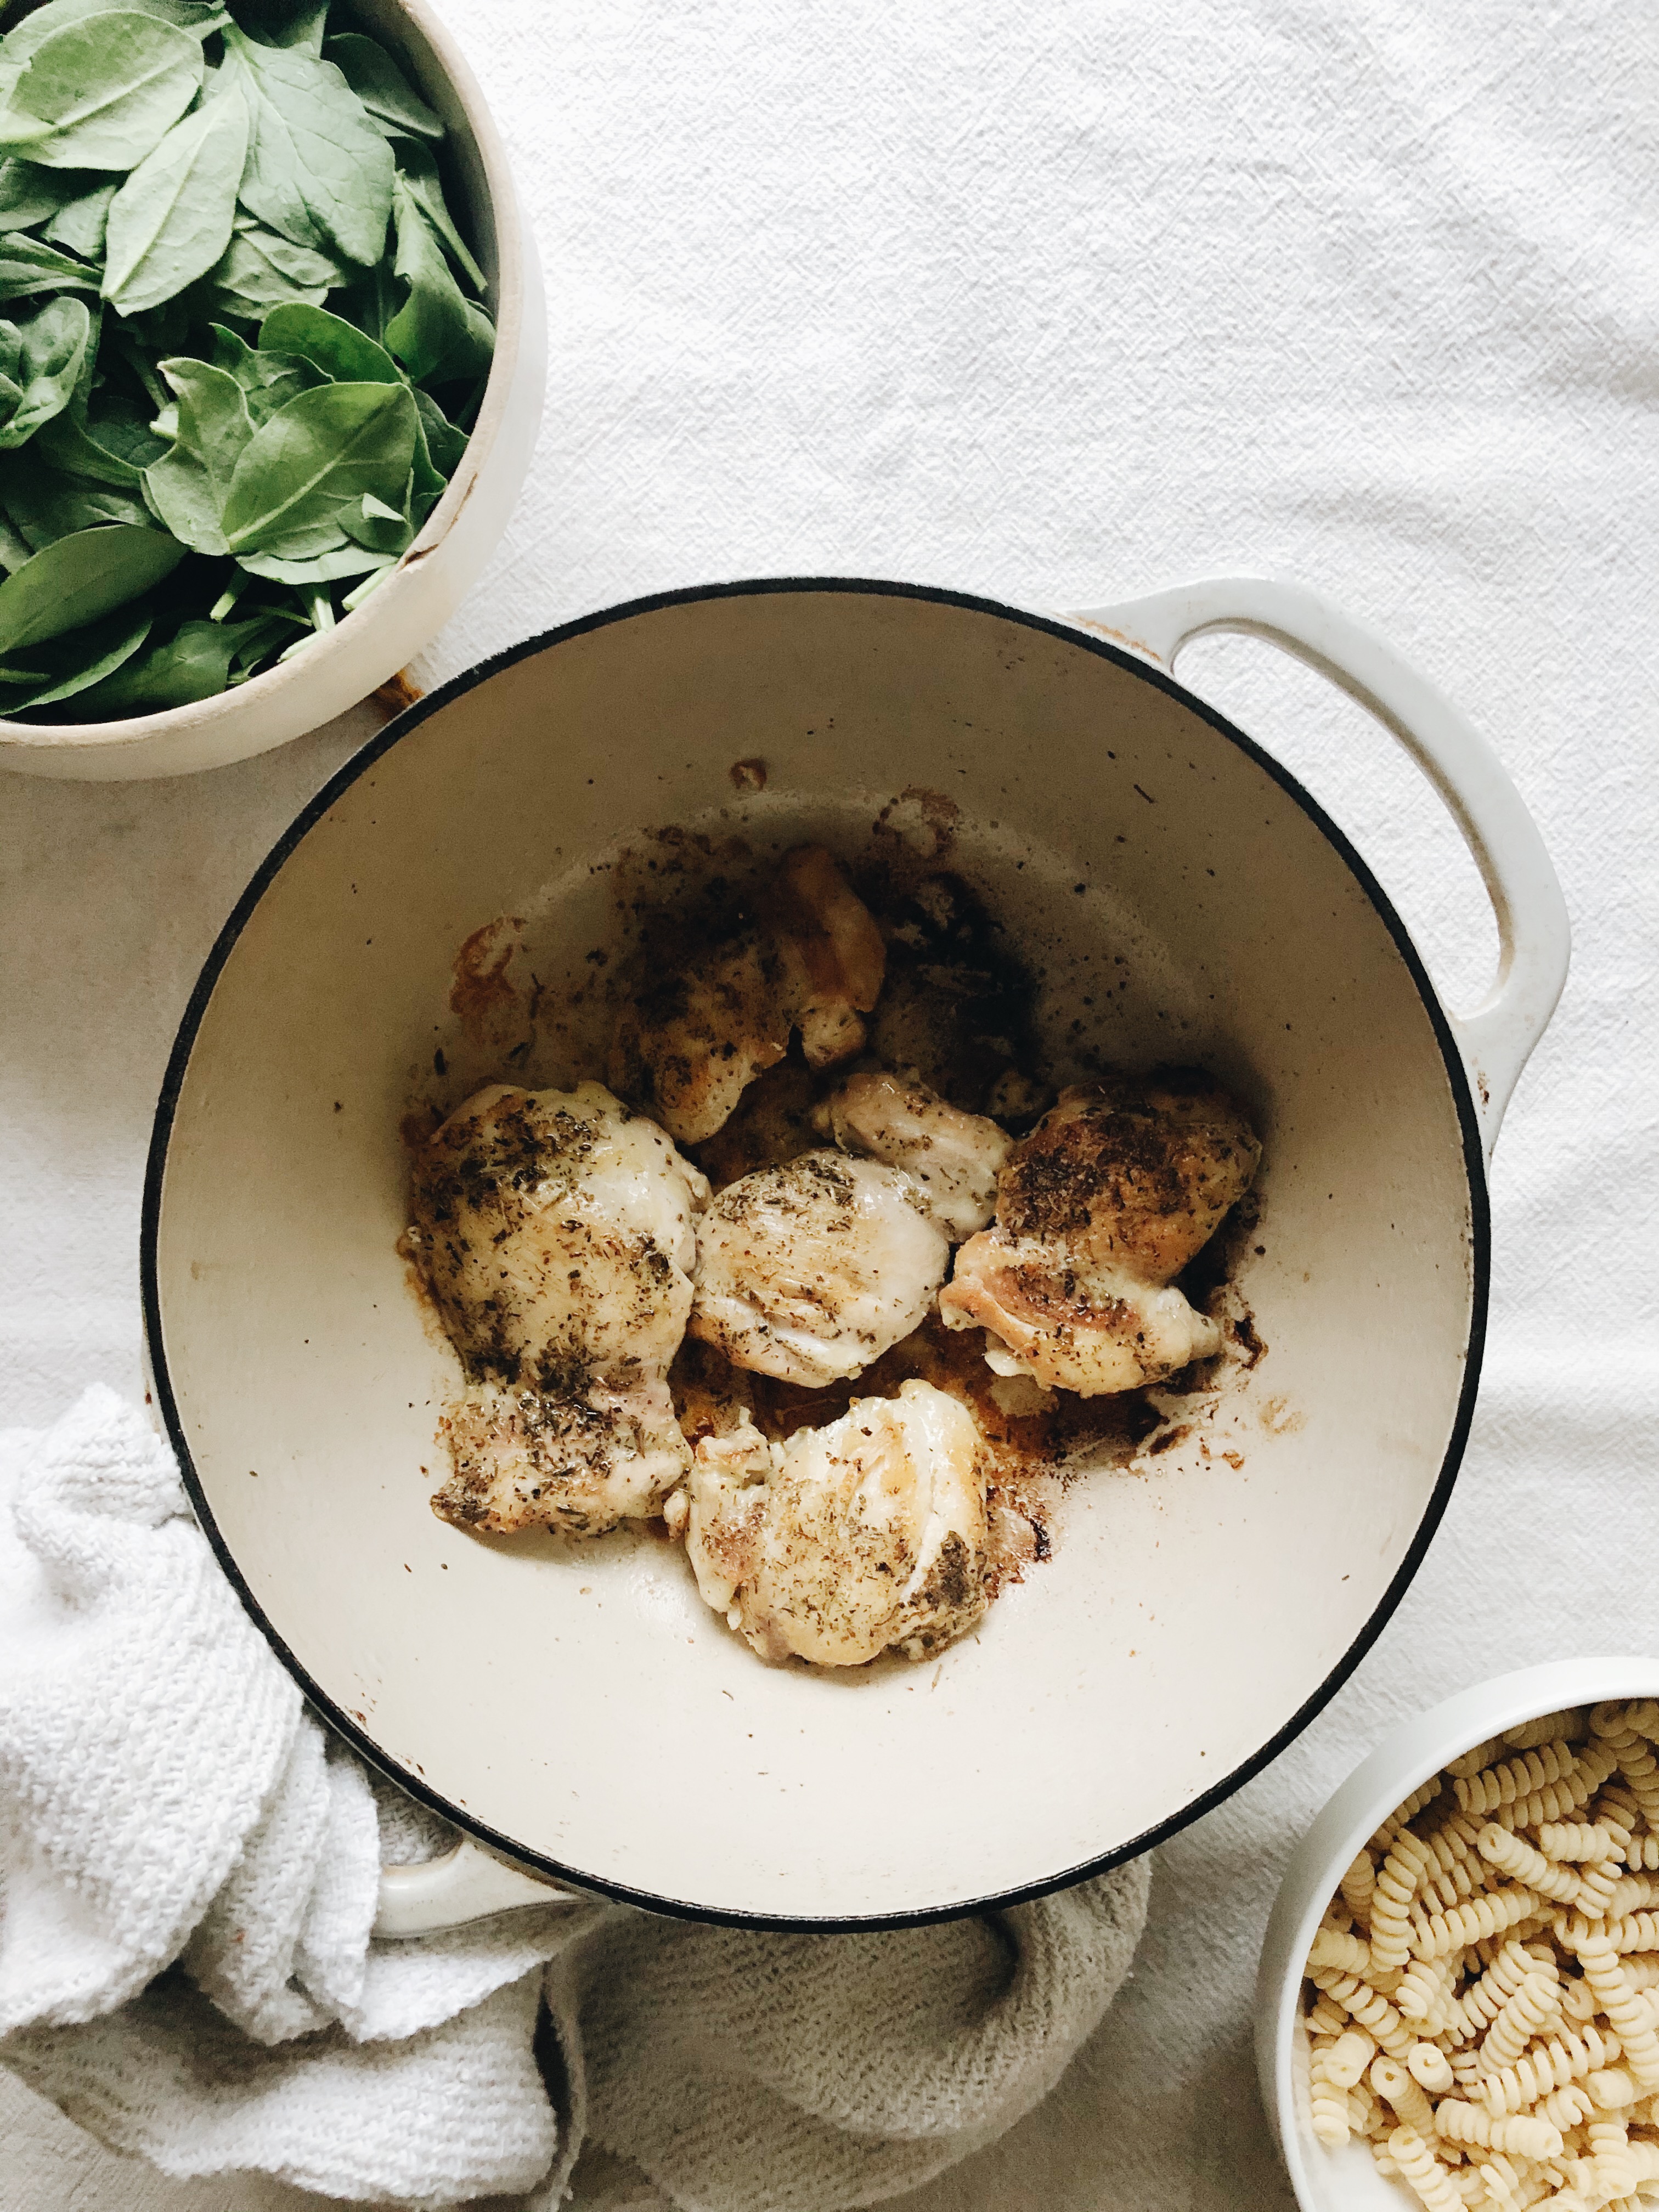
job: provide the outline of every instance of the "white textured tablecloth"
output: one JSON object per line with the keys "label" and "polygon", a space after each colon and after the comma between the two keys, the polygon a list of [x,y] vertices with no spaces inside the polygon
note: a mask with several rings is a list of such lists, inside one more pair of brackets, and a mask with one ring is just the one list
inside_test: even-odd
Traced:
{"label": "white textured tablecloth", "polygon": [[[1356,1680],[1274,1768],[1162,1852],[1137,1977],[1050,2106],[905,2212],[1199,2212],[1289,2203],[1256,2100],[1249,2055],[1250,1975],[1278,1869],[1314,1808],[1390,1719],[1485,1673],[1571,1650],[1659,1648],[1659,1355],[1655,984],[1658,859],[1659,13],[1641,5],[1235,0],[1172,10],[1152,1],[848,0],[809,10],[781,0],[441,0],[504,125],[543,248],[553,325],[547,419],[531,484],[492,569],[429,656],[434,675],[574,613],[648,590],[742,574],[833,572],[913,577],[1061,610],[1201,574],[1255,567],[1308,580],[1385,629],[1489,732],[1546,832],[1574,915],[1576,963],[1560,1013],[1517,1095],[1495,1164],[1495,1280],[1486,1380],[1465,1471],[1424,1571]],[[153,1095],[195,970],[251,868],[300,804],[373,725],[361,714],[261,762],[159,786],[75,787],[0,777],[0,1421],[45,1424],[90,1376],[137,1384],[137,1204]],[[1182,670],[1306,777],[1378,867],[1454,1005],[1478,996],[1494,945],[1474,872],[1431,799],[1358,711],[1265,647],[1232,641],[1194,648]],[[0,2075],[0,2203],[9,2212],[224,2212],[301,2201],[274,2185],[173,2186],[109,2159]],[[586,2200],[626,2204],[590,2170]]]}

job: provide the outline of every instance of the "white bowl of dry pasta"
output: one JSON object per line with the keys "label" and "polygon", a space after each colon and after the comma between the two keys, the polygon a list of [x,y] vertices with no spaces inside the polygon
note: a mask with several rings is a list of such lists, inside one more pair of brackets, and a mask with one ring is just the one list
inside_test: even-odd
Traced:
{"label": "white bowl of dry pasta", "polygon": [[44,0],[0,9],[0,765],[74,779],[151,778],[218,766],[287,743],[368,696],[431,641],[489,558],[524,480],[543,408],[546,326],[538,266],[501,141],[463,56],[424,0]]}
{"label": "white bowl of dry pasta", "polygon": [[1477,1685],[1399,1727],[1329,1800],[1290,1863],[1268,1927],[1258,1984],[1257,2057],[1262,2092],[1299,2204],[1308,2212],[1352,2212],[1414,2203],[1430,2208],[1637,2205],[1659,2196],[1659,1659],[1562,1660]]}

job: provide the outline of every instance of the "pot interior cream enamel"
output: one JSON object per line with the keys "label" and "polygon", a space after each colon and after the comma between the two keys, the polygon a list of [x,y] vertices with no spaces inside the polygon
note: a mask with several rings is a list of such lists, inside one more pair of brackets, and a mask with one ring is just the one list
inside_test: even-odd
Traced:
{"label": "pot interior cream enamel", "polygon": [[[1450,1491],[1474,1401],[1487,1293],[1486,1146],[1565,971],[1565,919],[1537,833],[1485,742],[1387,647],[1310,593],[1249,579],[1200,586],[1067,621],[921,586],[807,579],[710,586],[591,616],[485,665],[407,712],[320,793],[255,878],[204,970],[175,1048],[155,1126],[144,1222],[145,1304],[156,1395],[207,1530],[252,1612],[329,1720],[397,1779],[531,1872],[677,1912],[817,1927],[927,1919],[1054,1887],[1143,1850],[1239,1786],[1302,1727],[1357,1663],[1413,1574]],[[645,1534],[571,1547],[467,1535],[432,1516],[437,1411],[458,1370],[412,1293],[398,1243],[407,1217],[406,1116],[447,1109],[493,1074],[562,1074],[554,1021],[665,833],[763,859],[809,838],[854,858],[884,821],[922,847],[933,836],[1028,958],[1050,1045],[1085,1034],[1107,1059],[1206,1066],[1245,1100],[1265,1145],[1253,1234],[1237,1255],[1233,1287],[1264,1350],[1170,1410],[1156,1450],[1077,1479],[1056,1510],[1054,1553],[1002,1595],[978,1632],[933,1662],[825,1674],[761,1664],[697,1600],[681,1553]],[[1503,925],[1504,971],[1486,1006],[1455,1023],[1364,863],[1291,778],[1167,672],[1185,637],[1220,625],[1255,629],[1341,677],[1425,762],[1480,853]],[[385,1924],[430,1925],[505,1902],[497,1862],[469,1848]],[[461,985],[499,956],[508,996],[494,1030]]]}

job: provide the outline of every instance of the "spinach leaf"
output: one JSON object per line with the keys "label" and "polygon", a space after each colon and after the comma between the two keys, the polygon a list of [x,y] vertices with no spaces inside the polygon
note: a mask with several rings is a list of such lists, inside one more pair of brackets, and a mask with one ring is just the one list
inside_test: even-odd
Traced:
{"label": "spinach leaf", "polygon": [[33,647],[30,657],[45,662],[40,683],[21,697],[9,699],[5,711],[11,713],[55,703],[87,690],[118,669],[140,649],[153,627],[154,613],[123,608],[101,620],[52,641],[43,650]]}
{"label": "spinach leaf", "polygon": [[40,452],[45,433],[8,458],[0,483],[0,500],[12,525],[33,552],[65,537],[111,523],[152,526],[149,511],[132,492],[91,483],[66,477],[53,468]]}
{"label": "spinach leaf", "polygon": [[215,696],[226,688],[233,659],[248,632],[263,624],[224,625],[198,619],[184,623],[173,638],[156,645],[80,700],[78,713],[84,719],[99,720],[161,711]]}
{"label": "spinach leaf", "polygon": [[[340,543],[344,534],[337,518],[341,507],[368,492],[389,504],[401,499],[411,463],[418,422],[408,389],[369,381],[325,385],[290,402],[258,430],[237,465],[224,514],[225,536],[233,552],[259,551],[301,560]],[[318,535],[326,531],[332,536],[319,544]]]}
{"label": "spinach leaf", "polygon": [[240,565],[254,576],[294,586],[323,583],[362,575],[381,565],[384,561],[398,557],[353,544],[302,561],[282,559],[272,555],[250,554],[240,556]]}
{"label": "spinach leaf", "polygon": [[[118,318],[113,319],[100,355],[100,365],[112,371],[117,362],[122,365],[149,398],[152,411],[158,411],[167,404],[167,394],[158,379],[154,364],[157,349],[145,346],[141,331]],[[170,347],[161,349],[170,352],[177,349]]]}
{"label": "spinach leaf", "polygon": [[204,38],[224,21],[224,11],[210,0],[48,0],[48,3],[21,21],[4,38],[3,52],[7,61],[27,62],[51,34],[85,18],[126,10],[146,14]]}
{"label": "spinach leaf", "polygon": [[99,291],[99,277],[97,270],[21,233],[0,234],[0,301],[40,291],[70,289]]}
{"label": "spinach leaf", "polygon": [[48,167],[127,169],[141,160],[188,108],[202,84],[204,64],[201,43],[189,33],[134,9],[121,9],[85,19],[51,33],[34,51],[0,116],[0,143],[27,147],[28,159]]}
{"label": "spinach leaf", "polygon": [[94,173],[48,170],[15,156],[0,161],[0,232],[32,229],[64,207],[94,189],[102,180]]}
{"label": "spinach leaf", "polygon": [[307,628],[301,617],[284,611],[272,610],[240,625],[239,639],[232,665],[231,683],[234,686],[247,679],[276,644],[297,628]]}
{"label": "spinach leaf", "polygon": [[417,94],[387,52],[373,39],[351,32],[329,40],[323,50],[326,59],[337,65],[371,118],[386,132],[403,132],[417,139],[442,140],[446,134],[442,120]]}
{"label": "spinach leaf", "polygon": [[92,435],[88,424],[78,417],[72,405],[41,428],[35,441],[42,457],[65,475],[81,482],[121,489],[140,490],[143,472],[121,453],[106,447]]}
{"label": "spinach leaf", "polygon": [[222,521],[237,463],[255,434],[243,388],[234,376],[207,363],[182,356],[161,363],[161,372],[178,397],[179,428],[172,452],[144,471],[145,494],[158,517],[181,543],[203,554],[222,555],[229,550]]}
{"label": "spinach leaf", "polygon": [[112,181],[64,204],[45,227],[41,234],[46,242],[55,244],[88,261],[95,262],[102,258],[109,210],[117,188]]}
{"label": "spinach leaf", "polygon": [[266,319],[259,332],[260,349],[306,358],[326,376],[337,381],[400,383],[402,374],[384,349],[347,321],[319,307],[296,304],[276,307]]}
{"label": "spinach leaf", "polygon": [[99,393],[88,421],[88,434],[97,446],[112,456],[142,470],[165,455],[170,441],[157,436],[150,427],[150,412],[121,394]]}
{"label": "spinach leaf", "polygon": [[394,507],[367,494],[356,507],[348,507],[341,511],[341,525],[356,546],[381,557],[395,559],[406,550],[415,534],[412,472],[410,482],[405,488],[402,508]]}
{"label": "spinach leaf", "polygon": [[107,447],[94,434],[88,416],[95,353],[103,313],[101,301],[93,312],[94,336],[82,360],[80,374],[68,408],[43,427],[33,444],[43,458],[70,477],[89,483],[137,491],[141,487],[141,472],[123,450],[127,441],[118,438],[115,447]]}
{"label": "spinach leaf", "polygon": [[213,311],[258,324],[274,306],[295,301],[319,306],[340,280],[340,270],[331,259],[246,218],[239,217],[226,252],[210,274],[208,301]]}
{"label": "spinach leaf", "polygon": [[407,191],[418,205],[475,290],[482,295],[487,289],[486,276],[452,219],[445,200],[435,161],[427,146],[407,143],[398,149],[398,168]]}
{"label": "spinach leaf", "polygon": [[322,52],[328,0],[245,0],[240,12],[243,27],[263,44],[271,47],[300,48],[316,55]]}
{"label": "spinach leaf", "polygon": [[[420,416],[417,402],[417,433],[410,481],[405,495],[405,507],[410,539],[446,489],[447,479],[434,465],[428,441],[424,420]],[[378,538],[363,542],[382,542]]]}
{"label": "spinach leaf", "polygon": [[137,597],[169,574],[184,556],[185,549],[164,534],[147,528],[118,526],[82,531],[51,543],[0,586],[0,653],[7,653],[79,628]]}
{"label": "spinach leaf", "polygon": [[328,380],[310,362],[295,354],[249,347],[240,337],[222,325],[214,325],[212,364],[233,375],[242,387],[256,428],[292,398]]}
{"label": "spinach leaf", "polygon": [[149,155],[133,169],[110,206],[103,294],[121,313],[130,315],[171,299],[220,261],[230,242],[248,136],[246,104],[234,85],[228,92],[173,126]]}
{"label": "spinach leaf", "polygon": [[401,289],[385,259],[370,272],[353,272],[356,279],[335,304],[335,310],[384,349],[386,330],[399,307]]}
{"label": "spinach leaf", "polygon": [[467,447],[467,434],[450,423],[435,400],[426,391],[417,388],[414,394],[429,459],[436,473],[446,481],[453,475]]}
{"label": "spinach leaf", "polygon": [[335,247],[346,260],[371,267],[385,257],[394,166],[391,150],[337,67],[301,49],[271,49],[257,45],[233,28],[225,33],[227,67],[238,67],[249,100],[252,125],[247,167],[240,185],[241,203],[266,224],[300,245]]}
{"label": "spinach leaf", "polygon": [[41,426],[63,411],[74,394],[91,337],[92,322],[83,301],[61,296],[46,304],[30,320],[18,326],[0,323],[0,331],[14,335],[17,342],[17,381],[21,387],[8,418],[0,426],[0,451],[11,451],[24,444]]}
{"label": "spinach leaf", "polygon": [[386,343],[415,381],[456,379],[485,374],[493,352],[494,331],[487,315],[464,299],[426,217],[400,174],[394,184],[394,216],[397,236],[395,273],[410,286],[405,302],[386,331]]}
{"label": "spinach leaf", "polygon": [[34,550],[4,511],[0,509],[0,568],[9,574],[19,568],[31,556]]}

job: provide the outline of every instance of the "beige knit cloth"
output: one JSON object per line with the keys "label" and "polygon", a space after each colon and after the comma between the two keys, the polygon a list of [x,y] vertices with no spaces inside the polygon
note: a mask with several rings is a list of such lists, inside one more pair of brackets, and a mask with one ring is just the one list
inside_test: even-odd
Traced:
{"label": "beige knit cloth", "polygon": [[408,1943],[370,1940],[380,1866],[442,1850],[452,1833],[329,1739],[238,1605],[187,1510],[174,1464],[146,1422],[107,1390],[93,1389],[50,1432],[0,1437],[0,2060],[103,2140],[182,2178],[253,2169],[331,2196],[437,2207],[510,2193],[550,2209],[586,2142],[608,2154],[583,2197],[613,2212],[836,2212],[903,2193],[996,2137],[1042,2099],[1106,2010],[1127,1972],[1146,1915],[1146,1861],[1043,1902],[930,1929],[833,1936],[766,1935],[665,1920],[605,1904],[529,1908]]}

